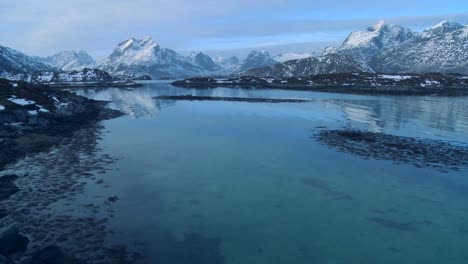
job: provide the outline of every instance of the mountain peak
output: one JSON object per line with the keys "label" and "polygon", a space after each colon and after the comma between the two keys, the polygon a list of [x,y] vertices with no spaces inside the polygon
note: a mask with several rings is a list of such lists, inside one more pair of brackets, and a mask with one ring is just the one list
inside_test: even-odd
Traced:
{"label": "mountain peak", "polygon": [[449,20],[443,20],[445,21],[441,21],[432,27],[428,29],[431,30],[442,28],[452,28],[456,29],[461,28],[464,26],[456,22]]}
{"label": "mountain peak", "polygon": [[137,50],[141,49],[158,47],[158,44],[149,36],[144,36],[146,37],[136,38],[131,38],[119,43],[118,48],[122,53],[126,50],[131,49]]}
{"label": "mountain peak", "polygon": [[381,20],[379,21],[373,26],[370,28],[373,29],[375,31],[381,30],[386,24],[384,20]]}
{"label": "mountain peak", "polygon": [[446,35],[444,34],[449,33],[458,30],[462,29],[465,27],[461,24],[456,22],[445,20],[440,22],[432,27],[425,30],[421,34],[423,38],[431,38]]}
{"label": "mountain peak", "polygon": [[238,70],[242,72],[246,71],[250,69],[261,67],[273,65],[277,63],[272,57],[271,59],[269,52],[268,52],[264,50],[256,51],[258,50],[252,50],[248,55]]}
{"label": "mountain peak", "polygon": [[[367,58],[372,56],[384,48],[397,46],[411,38],[414,34],[411,30],[395,25],[387,25],[383,20],[365,30],[352,32],[343,43],[339,50],[342,51],[358,53],[359,57]],[[364,53],[360,51],[365,51]]]}

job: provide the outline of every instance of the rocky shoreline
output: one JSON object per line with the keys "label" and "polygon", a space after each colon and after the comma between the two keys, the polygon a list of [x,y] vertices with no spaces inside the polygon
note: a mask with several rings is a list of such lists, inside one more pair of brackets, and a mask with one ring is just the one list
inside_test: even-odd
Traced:
{"label": "rocky shoreline", "polygon": [[57,143],[59,137],[69,136],[74,131],[87,124],[94,123],[104,120],[117,117],[124,114],[117,111],[109,109],[105,107],[106,103],[92,100],[82,97],[70,92],[53,89],[48,86],[38,85],[33,85],[21,82],[16,84],[6,80],[0,80],[0,132],[0,170],[6,164],[25,156],[27,154],[45,150]]}
{"label": "rocky shoreline", "polygon": [[222,87],[237,88],[272,89],[298,90],[322,92],[361,94],[404,95],[425,95],[448,96],[468,96],[468,77],[462,75],[452,74],[388,74],[366,73],[338,73],[336,74],[326,74],[303,77],[290,77],[286,78],[276,77],[263,77],[245,76],[230,78],[218,78],[200,77],[187,79],[173,82],[172,84],[177,87],[201,89]]}
{"label": "rocky shoreline", "polygon": [[[89,157],[96,160],[92,164],[112,162],[107,158],[98,159],[92,150],[100,129],[99,122],[121,116],[121,112],[106,108],[106,103],[88,99],[69,92],[42,85],[34,85],[23,82],[13,82],[0,78],[0,172],[0,259],[0,263],[31,263],[85,263],[72,256],[80,252],[71,250],[63,242],[64,248],[59,247],[60,235],[52,235],[57,231],[54,226],[66,233],[68,221],[68,228],[82,228],[91,232],[87,237],[95,239],[87,242],[82,238],[83,242],[104,249],[101,242],[105,227],[96,219],[76,219],[69,216],[53,216],[48,213],[50,205],[66,197],[66,193],[74,194],[80,190],[79,181],[92,179],[92,174],[84,171],[91,170],[89,165],[79,170],[76,166],[65,162],[64,167],[59,164],[47,165],[47,173],[51,173],[57,167],[57,177],[46,177],[41,173],[36,175],[34,171],[28,172],[28,165],[11,165],[27,157],[39,157],[50,150],[58,151],[63,148],[63,153],[55,158],[53,162],[74,153],[76,149],[85,154],[90,152]],[[45,165],[40,162],[36,164],[36,169]],[[74,168],[73,173],[66,173],[69,168]],[[53,224],[49,221],[60,221]],[[77,139],[80,143],[73,144]],[[60,220],[59,217],[68,217]],[[75,234],[70,233],[70,238]]]}

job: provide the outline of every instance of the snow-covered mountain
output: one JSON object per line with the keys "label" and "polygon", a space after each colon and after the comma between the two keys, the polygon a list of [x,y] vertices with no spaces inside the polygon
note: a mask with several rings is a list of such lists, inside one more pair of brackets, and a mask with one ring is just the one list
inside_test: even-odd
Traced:
{"label": "snow-covered mountain", "polygon": [[89,54],[84,51],[64,51],[42,59],[42,62],[49,65],[61,70],[66,71],[78,70],[82,70],[86,68],[93,68],[97,67],[97,63]]}
{"label": "snow-covered mountain", "polygon": [[312,54],[306,53],[282,53],[273,57],[274,60],[282,63],[291,60],[303,59],[308,58],[313,56]]}
{"label": "snow-covered mountain", "polygon": [[283,63],[279,63],[272,66],[258,68],[252,69],[244,73],[246,75],[261,77],[300,77],[321,74],[339,73],[360,72],[371,72],[372,70],[367,67],[367,65],[355,59],[351,56],[342,54],[327,54],[321,56],[287,61]]}
{"label": "snow-covered mountain", "polygon": [[380,21],[375,25],[366,30],[353,32],[348,36],[339,49],[340,52],[348,54],[360,59],[367,60],[378,53],[382,50],[398,46],[413,37],[414,33],[410,30],[397,25],[387,25],[384,21]]}
{"label": "snow-covered mountain", "polygon": [[227,74],[235,72],[239,68],[241,64],[241,60],[238,57],[234,56],[229,57],[225,58],[220,56],[216,56],[214,60],[217,64],[221,66],[224,73]]}
{"label": "snow-covered mountain", "polygon": [[255,50],[250,52],[246,58],[237,70],[239,72],[244,72],[248,70],[261,67],[269,66],[279,63],[273,59],[267,51],[255,51]]}
{"label": "snow-covered mountain", "polygon": [[257,76],[276,76],[280,77],[297,76],[306,76],[316,74],[355,72],[408,73],[428,73],[432,72],[468,74],[468,26],[448,21],[444,21],[421,32],[415,32],[397,25],[389,25],[381,21],[364,31],[352,32],[338,49],[331,47],[324,49],[321,54],[310,58],[288,61],[268,67],[261,67],[249,70],[245,74]]}
{"label": "snow-covered mountain", "polygon": [[42,71],[54,71],[54,68],[41,62],[39,58],[29,56],[8,47],[0,46],[0,78],[9,76],[10,75],[26,73],[30,73]]}
{"label": "snow-covered mountain", "polygon": [[[144,38],[131,38],[120,43],[110,56],[107,57],[99,68],[104,70],[114,75],[127,75],[136,77],[144,75],[148,75],[153,78],[168,77],[179,77],[201,75],[207,75],[210,71],[201,67],[185,57],[170,49],[162,48],[149,36]],[[200,59],[204,60],[205,58]]]}
{"label": "snow-covered mountain", "polygon": [[338,51],[341,54],[347,54],[364,61],[377,72],[397,73],[406,72],[422,73],[427,72],[458,73],[468,74],[468,26],[449,21],[442,21],[436,25],[421,32],[414,32],[397,25],[387,25],[383,21],[365,31],[352,32],[342,45]]}
{"label": "snow-covered mountain", "polygon": [[414,34],[412,38],[397,46],[386,48],[380,53],[372,57],[369,61],[369,65],[379,72],[396,72],[394,73],[409,72],[421,73],[428,72],[457,73],[468,74],[468,25],[463,25],[448,21],[444,21],[422,32]]}
{"label": "snow-covered mountain", "polygon": [[201,52],[192,52],[187,58],[194,64],[207,71],[211,71],[213,72],[222,70],[222,67],[216,63],[214,61],[210,56],[205,54]]}

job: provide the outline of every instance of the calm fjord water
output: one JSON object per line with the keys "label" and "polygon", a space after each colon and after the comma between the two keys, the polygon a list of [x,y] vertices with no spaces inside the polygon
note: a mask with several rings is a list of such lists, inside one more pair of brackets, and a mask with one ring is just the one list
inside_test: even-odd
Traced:
{"label": "calm fjord water", "polygon": [[[303,263],[337,264],[342,263],[408,263],[468,263],[468,170],[442,172],[429,168],[418,168],[409,164],[395,164],[391,161],[367,159],[341,152],[321,144],[313,137],[319,130],[350,128],[402,136],[442,140],[464,146],[468,146],[468,98],[365,96],[277,90],[253,90],[224,88],[197,90],[177,88],[163,82],[147,82],[144,87],[131,90],[121,89],[78,90],[78,94],[95,99],[114,101],[109,105],[129,115],[105,122],[107,132],[99,143],[104,152],[120,159],[101,177],[110,185],[109,192],[119,197],[114,217],[109,223],[116,231],[110,239],[133,247],[148,258],[142,262],[193,263]],[[151,98],[158,95],[187,95],[280,98],[305,98],[314,100],[309,103],[279,103],[211,102],[158,100]],[[93,188],[89,186],[83,197],[94,195]],[[185,261],[176,256],[189,254]]]}

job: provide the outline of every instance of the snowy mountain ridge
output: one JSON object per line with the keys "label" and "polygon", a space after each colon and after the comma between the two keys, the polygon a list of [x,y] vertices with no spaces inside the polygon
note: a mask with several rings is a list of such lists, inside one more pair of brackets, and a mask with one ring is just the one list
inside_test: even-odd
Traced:
{"label": "snowy mountain ridge", "polygon": [[41,61],[46,64],[61,70],[66,71],[78,70],[82,70],[86,68],[93,68],[97,67],[97,63],[89,54],[84,51],[64,51],[45,58],[41,58]]}
{"label": "snowy mountain ridge", "polygon": [[0,46],[0,77],[10,74],[14,74],[29,73],[43,71],[55,71],[54,67],[44,64],[40,59],[33,57],[27,55],[13,49],[4,46]]}

